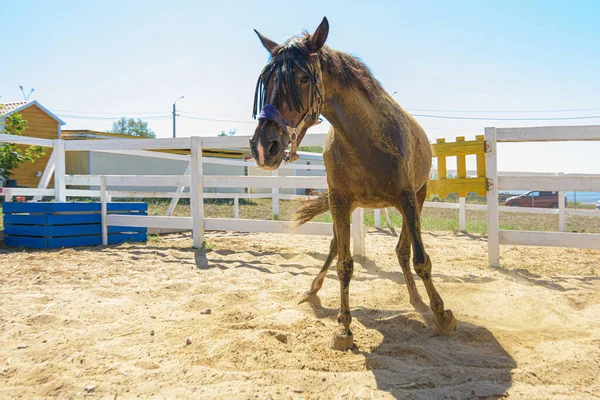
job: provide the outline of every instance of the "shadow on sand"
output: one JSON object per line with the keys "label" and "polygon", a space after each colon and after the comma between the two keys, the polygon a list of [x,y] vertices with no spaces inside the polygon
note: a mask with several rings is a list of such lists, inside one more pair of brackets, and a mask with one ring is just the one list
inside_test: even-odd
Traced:
{"label": "shadow on sand", "polygon": [[[489,330],[482,326],[461,321],[458,314],[458,328],[454,335],[449,337],[435,335],[433,327],[433,316],[429,309],[417,311],[407,304],[408,308],[392,310],[367,308],[352,309],[354,324],[365,326],[355,329],[355,342],[360,343],[359,331],[364,332],[364,328],[379,331],[384,338],[377,347],[370,349],[355,347],[352,351],[365,357],[365,366],[373,373],[379,389],[387,392],[399,399],[492,399],[506,397],[506,392],[512,384],[511,370],[516,367],[516,363]],[[372,260],[362,259],[361,264],[367,273],[352,280],[363,281],[382,278],[404,283],[402,272],[383,272]],[[322,307],[319,297],[314,296],[310,304],[316,319],[336,320],[338,309]],[[236,261],[236,268],[250,268],[269,274],[273,273],[269,268],[271,264],[261,262],[259,257],[276,253],[260,252],[256,261],[248,262]],[[197,268],[206,268],[220,264],[224,260],[210,260],[210,253],[199,250],[196,254]],[[309,269],[295,274],[314,276],[315,266],[289,264],[297,269]],[[437,281],[451,281],[457,278],[436,274]],[[309,254],[318,261],[324,260],[325,254]],[[234,252],[216,250],[217,255],[230,255]],[[334,270],[327,277],[337,279]],[[293,255],[284,253],[285,258]]]}
{"label": "shadow on sand", "polygon": [[[366,350],[355,345],[352,353],[364,355],[366,368],[372,372],[376,380],[378,389],[388,392],[398,399],[490,399],[507,397],[506,392],[512,384],[511,370],[516,367],[516,363],[487,328],[461,321],[455,334],[449,337],[434,334],[432,311],[418,312],[412,309],[392,310],[365,308],[357,308],[352,310],[355,325],[357,321],[368,329],[378,330],[383,337],[382,341],[377,347]],[[323,307],[316,296],[309,302],[316,318],[336,319],[338,309]],[[425,324],[418,317],[418,313],[423,317]]]}

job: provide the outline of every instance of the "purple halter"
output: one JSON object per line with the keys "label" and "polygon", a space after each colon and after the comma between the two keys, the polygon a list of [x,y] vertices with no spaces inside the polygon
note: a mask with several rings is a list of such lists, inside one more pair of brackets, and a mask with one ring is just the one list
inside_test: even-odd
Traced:
{"label": "purple halter", "polygon": [[271,104],[267,104],[263,106],[257,120],[262,121],[269,120],[274,122],[284,131],[289,133],[291,127],[292,129],[292,124],[284,118],[276,107]]}

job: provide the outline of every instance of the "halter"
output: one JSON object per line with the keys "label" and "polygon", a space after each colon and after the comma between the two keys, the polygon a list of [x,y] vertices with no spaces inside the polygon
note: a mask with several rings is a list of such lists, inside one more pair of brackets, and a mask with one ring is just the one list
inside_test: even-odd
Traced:
{"label": "halter", "polygon": [[[255,95],[253,118],[256,118],[256,110],[260,108],[259,121],[273,121],[289,136],[291,144],[291,150],[285,154],[283,161],[287,164],[298,159],[297,150],[306,133],[307,129],[322,122],[319,117],[324,97],[321,66],[319,58],[313,63],[306,62],[302,56],[295,52],[289,52],[284,50],[273,58],[262,71],[258,80]],[[264,104],[266,93],[266,87],[273,71],[277,68],[282,72],[286,67],[292,100],[297,111],[303,108],[293,80],[293,66],[295,62],[302,69],[308,68],[311,91],[309,95],[309,107],[302,120],[294,127],[273,104]],[[284,76],[280,76],[279,83],[290,111],[292,107],[284,86],[280,84]],[[266,74],[264,81],[260,79]]]}

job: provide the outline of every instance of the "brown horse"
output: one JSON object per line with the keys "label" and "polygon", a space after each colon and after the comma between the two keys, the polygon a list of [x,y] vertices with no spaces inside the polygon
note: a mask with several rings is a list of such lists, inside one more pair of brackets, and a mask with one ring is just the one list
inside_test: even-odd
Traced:
{"label": "brown horse", "polygon": [[[411,242],[414,254],[413,261],[415,271],[425,284],[438,333],[449,335],[456,329],[456,320],[450,310],[444,310],[444,303],[434,286],[431,275],[432,264],[425,250],[421,236],[420,215],[426,194],[426,184],[431,166],[432,155],[427,136],[419,124],[393,100],[364,64],[355,57],[332,49],[324,45],[330,28],[325,17],[314,34],[295,37],[280,45],[256,32],[271,58],[259,77],[255,99],[254,114],[260,111],[258,126],[250,142],[252,154],[258,166],[264,169],[277,169],[283,159],[294,159],[297,146],[309,127],[317,123],[319,115],[323,114],[333,126],[328,133],[323,153],[327,173],[328,191],[317,199],[306,202],[298,212],[298,222],[303,223],[330,209],[334,223],[334,234],[327,259],[302,301],[309,300],[321,288],[329,266],[337,255],[337,273],[340,281],[341,307],[338,316],[342,331],[334,336],[333,348],[346,349],[353,345],[349,299],[349,288],[354,266],[350,251],[350,215],[356,207],[375,208],[396,207],[403,216],[402,230],[396,252],[403,271],[411,302],[416,308],[424,306],[410,271]],[[284,151],[291,144],[291,154]]]}

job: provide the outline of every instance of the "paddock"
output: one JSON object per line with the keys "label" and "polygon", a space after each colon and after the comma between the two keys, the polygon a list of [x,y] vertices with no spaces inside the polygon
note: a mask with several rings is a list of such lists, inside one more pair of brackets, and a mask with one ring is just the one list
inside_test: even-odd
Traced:
{"label": "paddock", "polygon": [[459,319],[459,329],[452,338],[433,335],[431,315],[412,310],[394,250],[397,238],[382,230],[370,229],[365,237],[368,257],[357,261],[352,289],[356,349],[343,353],[327,348],[331,333],[336,325],[339,286],[335,272],[330,270],[321,293],[321,307],[295,303],[317,273],[329,247],[327,237],[262,233],[206,232],[207,250],[192,249],[190,234],[167,235],[146,243],[41,251],[0,250],[1,278],[0,397],[5,398],[200,398],[384,399],[399,398],[588,398],[600,395],[597,376],[600,371],[600,281],[597,275],[600,254],[597,250],[525,247],[512,247],[503,257],[504,268],[488,268],[485,237],[444,232],[426,232],[423,237],[434,261],[434,279]]}
{"label": "paddock", "polygon": [[[344,353],[328,349],[339,303],[339,285],[335,271],[330,271],[320,294],[320,304],[297,304],[327,256],[331,224],[311,222],[291,236],[292,222],[208,218],[203,213],[203,187],[207,185],[272,188],[271,199],[279,199],[278,187],[326,187],[325,177],[206,177],[202,175],[202,147],[247,146],[247,138],[193,138],[70,143],[1,136],[2,140],[54,146],[52,163],[41,180],[47,183],[54,172],[56,188],[16,189],[7,195],[53,196],[59,201],[78,196],[99,197],[104,204],[121,194],[110,185],[171,185],[174,190],[163,197],[190,197],[191,216],[129,217],[102,214],[103,227],[121,224],[163,228],[184,227],[190,232],[158,236],[143,244],[126,244],[41,251],[0,249],[1,315],[0,398],[69,398],[73,397],[120,398],[367,398],[582,398],[600,396],[600,317],[600,282],[598,275],[600,252],[597,248],[599,234],[587,233],[583,241],[566,241],[570,248],[536,246],[548,235],[536,234],[535,241],[524,243],[519,235],[508,236],[497,225],[499,207],[490,200],[500,187],[524,183],[522,176],[498,174],[495,148],[485,153],[487,143],[480,140],[478,152],[488,158],[486,182],[489,206],[470,207],[487,209],[491,238],[472,233],[424,232],[424,242],[433,261],[433,277],[448,306],[456,315],[460,325],[454,337],[435,336],[430,313],[418,313],[411,307],[394,250],[398,238],[386,230],[371,228],[366,233],[360,209],[355,216],[353,232],[356,266],[350,294],[356,347]],[[135,152],[172,148],[191,148],[189,176],[64,176],[64,152],[77,150]],[[598,176],[525,176],[566,190],[597,185]],[[598,127],[578,136],[582,140],[599,140]],[[561,205],[556,212],[561,220],[572,212]],[[95,185],[91,190],[68,189],[68,185]],[[152,193],[138,193],[130,197],[152,197]],[[472,181],[481,187],[482,175]],[[463,201],[455,207],[468,210]],[[580,210],[573,215],[593,213]],[[573,234],[559,232],[556,237]]]}

